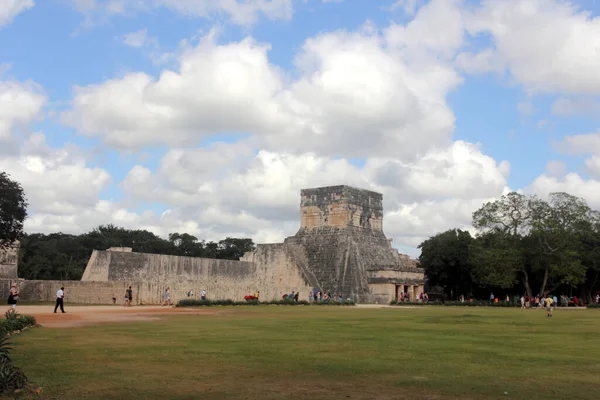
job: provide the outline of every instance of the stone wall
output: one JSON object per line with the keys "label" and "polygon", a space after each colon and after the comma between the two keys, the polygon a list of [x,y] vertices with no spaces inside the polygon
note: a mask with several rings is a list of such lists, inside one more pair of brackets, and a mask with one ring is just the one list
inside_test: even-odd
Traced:
{"label": "stone wall", "polygon": [[208,283],[216,283],[223,280],[241,282],[254,278],[256,271],[255,267],[252,263],[229,260],[202,258],[127,252],[119,252],[95,250],[91,256],[85,271],[82,277],[82,281],[103,281],[108,280],[129,281],[169,282],[198,281]]}
{"label": "stone wall", "polygon": [[357,302],[370,302],[369,291],[369,271],[392,266],[400,270],[404,268],[397,252],[382,233],[353,227],[348,228],[322,227],[308,231],[301,231],[295,236],[285,239],[285,245],[310,285],[327,292],[342,293],[345,298],[350,298]]}
{"label": "stone wall", "polygon": [[252,263],[256,269],[256,278],[258,290],[261,290],[261,299],[280,299],[283,294],[291,293],[293,291],[300,293],[299,299],[308,300],[309,292],[313,291],[313,287],[298,267],[293,253],[288,250],[287,245],[281,244],[259,244],[254,252],[246,253],[239,261]]}
{"label": "stone wall", "polygon": [[[30,281],[20,280],[18,284],[20,295],[20,301],[27,302],[54,302],[56,298],[56,292],[61,287],[65,287],[65,303],[80,304],[113,304],[113,297],[117,304],[123,304],[126,289],[131,285],[134,295],[133,304],[158,304],[162,302],[165,289],[169,288],[172,301],[176,302],[187,297],[187,292],[192,289],[198,299],[201,290],[206,289],[208,299],[229,299],[242,301],[244,296],[255,291],[254,285],[246,286],[242,285],[232,286],[211,283],[205,284],[197,281],[177,282],[173,283],[112,281],[99,282],[83,281]],[[12,280],[0,280],[0,295],[7,299]]]}
{"label": "stone wall", "polygon": [[353,188],[348,186],[333,186],[311,189],[302,189],[301,194],[301,231],[324,227],[355,227],[378,231],[382,231],[383,208],[382,203],[382,195],[371,191]]}
{"label": "stone wall", "polygon": [[16,279],[17,277],[18,251],[19,253],[19,243],[17,242],[16,244],[8,248],[0,249],[0,279]]}

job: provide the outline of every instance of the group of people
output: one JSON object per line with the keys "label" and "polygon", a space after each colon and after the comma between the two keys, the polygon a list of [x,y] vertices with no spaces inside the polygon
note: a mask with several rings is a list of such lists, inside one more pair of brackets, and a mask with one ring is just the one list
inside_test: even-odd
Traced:
{"label": "group of people", "polygon": [[[416,302],[422,302],[427,303],[429,300],[429,296],[425,293],[418,293],[415,297]],[[411,302],[411,297],[410,293],[406,292],[401,292],[399,297],[398,300],[400,302]]]}
{"label": "group of people", "polygon": [[552,313],[554,306],[558,305],[558,300],[556,296],[549,296],[545,297],[541,296],[535,296],[534,298],[527,296],[523,296],[520,298],[521,308],[523,309],[527,309],[531,308],[532,299],[535,306],[535,308],[538,309],[545,307],[546,312],[548,317],[552,317]]}
{"label": "group of people", "polygon": [[339,293],[335,296],[331,296],[333,295],[329,292],[325,293],[320,291],[316,292],[309,292],[309,302],[323,302],[327,303],[331,301],[336,301],[336,300],[340,303],[344,302],[343,301],[343,297],[342,293]]}
{"label": "group of people", "polygon": [[[12,283],[8,298],[8,305],[11,306],[9,309],[15,310],[19,299],[19,292],[16,283]],[[55,305],[54,312],[55,314],[60,306],[61,313],[65,313],[64,308],[64,287],[61,287],[56,294],[56,300]]]}

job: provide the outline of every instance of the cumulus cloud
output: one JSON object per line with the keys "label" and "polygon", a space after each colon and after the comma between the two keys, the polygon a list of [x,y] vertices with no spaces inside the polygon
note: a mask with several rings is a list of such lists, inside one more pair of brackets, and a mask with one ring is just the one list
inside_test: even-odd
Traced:
{"label": "cumulus cloud", "polygon": [[18,138],[26,135],[30,124],[40,113],[46,101],[46,98],[40,86],[32,82],[0,81],[0,156],[5,152],[15,151],[14,146],[18,144]]}
{"label": "cumulus cloud", "polygon": [[553,114],[561,116],[589,116],[597,118],[600,118],[600,100],[591,97],[573,98],[568,98],[560,97],[552,104],[551,109]]}
{"label": "cumulus cloud", "polygon": [[569,173],[561,178],[554,177],[544,174],[535,179],[532,183],[525,188],[526,192],[536,194],[543,198],[547,197],[549,193],[556,192],[566,192],[575,196],[581,197],[587,200],[588,204],[595,209],[600,209],[600,196],[596,195],[600,192],[600,180],[582,178],[579,174],[573,173]]}
{"label": "cumulus cloud", "polygon": [[123,39],[123,43],[128,46],[136,48],[147,46],[147,45],[156,46],[158,42],[157,42],[156,38],[152,37],[148,35],[148,29],[142,29],[137,31],[128,33],[124,35]]}
{"label": "cumulus cloud", "polygon": [[63,121],[87,135],[101,137],[106,144],[119,148],[136,149],[150,145],[197,145],[203,137],[226,132],[244,132],[261,138],[264,149],[291,152],[315,152],[319,154],[360,157],[376,154],[385,154],[405,157],[424,152],[437,145],[448,146],[454,126],[454,117],[446,102],[446,94],[460,83],[461,79],[449,65],[435,59],[438,49],[433,48],[422,54],[422,62],[412,62],[407,59],[411,49],[422,49],[422,37],[415,33],[403,37],[402,49],[396,49],[399,35],[385,34],[363,30],[355,33],[337,32],[320,35],[305,42],[296,58],[298,78],[290,79],[268,60],[269,46],[248,38],[238,42],[216,45],[213,33],[203,37],[197,46],[190,48],[180,56],[178,71],[164,70],[158,78],[139,72],[100,84],[76,88],[71,110],[63,114]]}
{"label": "cumulus cloud", "polygon": [[465,15],[466,27],[471,35],[486,34],[491,36],[493,46],[478,53],[470,54],[470,58],[476,60],[480,72],[487,63],[490,70],[508,70],[514,79],[532,92],[582,93],[587,94],[600,93],[600,76],[597,72],[600,68],[600,20],[571,2],[552,0],[486,0]]}
{"label": "cumulus cloud", "polygon": [[0,29],[4,26],[9,24],[17,15],[27,10],[32,8],[35,4],[33,0],[0,0]]}
{"label": "cumulus cloud", "polygon": [[[499,163],[480,152],[478,146],[458,141],[446,149],[433,150],[417,161],[399,164],[395,159],[371,158],[361,167],[354,165],[347,160],[307,153],[299,154],[255,150],[251,142],[239,142],[232,144],[220,143],[199,149],[173,149],[163,157],[157,170],[153,172],[142,166],[135,166],[121,184],[123,192],[135,199],[177,205],[179,214],[191,216],[201,226],[211,226],[215,234],[224,229],[230,231],[257,232],[278,240],[295,233],[299,226],[299,195],[302,188],[343,184],[374,190],[383,193],[385,214],[384,221],[386,234],[398,244],[414,246],[432,234],[458,225],[462,227],[470,225],[471,213],[484,202],[506,191],[509,164],[505,162]],[[217,176],[209,170],[218,171]]]}
{"label": "cumulus cloud", "polygon": [[[66,124],[116,150],[136,152],[151,146],[167,148],[156,168],[143,161],[133,167],[119,184],[123,201],[98,200],[113,178],[104,170],[90,165],[81,149],[74,146],[50,148],[40,133],[32,135],[20,151],[0,161],[32,190],[33,215],[28,220],[27,230],[80,232],[110,222],[126,227],[147,229],[162,235],[182,230],[210,240],[231,236],[248,236],[259,242],[275,242],[295,233],[299,225],[299,196],[301,188],[345,184],[384,193],[384,230],[396,245],[413,247],[431,235],[450,228],[470,228],[472,211],[509,191],[510,164],[485,155],[477,144],[453,140],[454,116],[446,97],[463,82],[461,72],[507,71],[530,92],[559,91],[574,102],[584,97],[571,93],[594,93],[597,82],[594,53],[596,20],[569,4],[549,0],[483,1],[481,6],[466,9],[463,1],[434,0],[430,2],[404,1],[399,5],[415,17],[406,24],[394,23],[382,30],[368,23],[356,31],[331,31],[307,39],[299,46],[292,71],[285,71],[270,60],[270,45],[248,37],[236,42],[220,43],[215,31],[178,50],[175,67],[157,73],[133,72],[107,81],[75,88],[71,105],[61,117]],[[291,1],[239,1],[221,2],[162,0],[143,2],[77,0],[82,13],[126,14],[165,6],[178,13],[198,17],[222,15],[238,24],[252,24],[260,15],[279,20],[291,16]],[[584,197],[600,189],[600,181],[567,172],[566,166],[555,160],[525,191],[545,195],[552,191],[567,191]],[[600,144],[594,134],[569,136],[556,146],[564,152],[589,155],[586,165],[590,175],[600,172]],[[17,125],[35,118],[45,99],[39,106],[20,116],[0,114],[0,120],[13,138]],[[493,45],[480,51],[473,51],[467,34],[490,34]],[[236,143],[218,142],[220,134],[242,134]],[[536,111],[533,101],[516,105],[524,115]],[[144,45],[146,30],[130,38],[129,45]],[[556,101],[557,114],[574,107]],[[550,53],[571,58],[552,63]],[[151,203],[153,211],[134,212]],[[587,198],[595,206],[598,198]]]}
{"label": "cumulus cloud", "polygon": [[286,20],[291,18],[293,10],[292,0],[153,0],[147,1],[113,0],[106,1],[92,0],[70,0],[73,6],[88,18],[88,22],[95,18],[105,19],[115,15],[119,15],[150,11],[159,8],[164,8],[188,17],[215,18],[222,16],[227,20],[240,25],[253,25],[262,15],[272,20],[282,19]]}

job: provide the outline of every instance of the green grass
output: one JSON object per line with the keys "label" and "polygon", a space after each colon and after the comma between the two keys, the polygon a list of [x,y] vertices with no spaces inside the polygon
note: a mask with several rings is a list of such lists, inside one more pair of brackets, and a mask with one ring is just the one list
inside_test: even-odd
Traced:
{"label": "green grass", "polygon": [[410,399],[597,399],[600,392],[600,310],[555,311],[553,319],[548,319],[542,311],[494,308],[468,308],[371,309],[292,307],[226,307],[230,314],[169,316],[155,322],[105,325],[73,329],[36,328],[14,338],[14,360],[35,384],[44,387],[42,398],[54,399],[119,398],[170,399],[222,398],[255,399]]}

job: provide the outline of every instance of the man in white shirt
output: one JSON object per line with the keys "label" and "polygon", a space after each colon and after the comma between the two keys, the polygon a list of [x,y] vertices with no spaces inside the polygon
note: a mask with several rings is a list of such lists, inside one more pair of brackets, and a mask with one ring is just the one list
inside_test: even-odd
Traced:
{"label": "man in white shirt", "polygon": [[56,298],[56,303],[54,311],[54,313],[56,313],[59,306],[60,306],[61,312],[65,314],[63,302],[64,296],[64,287],[61,287],[60,290],[57,291]]}

